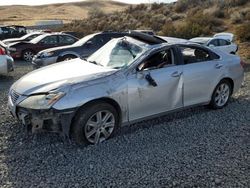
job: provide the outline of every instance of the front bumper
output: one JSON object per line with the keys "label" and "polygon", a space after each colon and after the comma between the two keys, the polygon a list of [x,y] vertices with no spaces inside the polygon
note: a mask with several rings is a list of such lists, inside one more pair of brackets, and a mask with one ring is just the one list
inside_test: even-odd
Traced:
{"label": "front bumper", "polygon": [[18,59],[22,57],[22,56],[21,52],[15,51],[17,52],[10,52],[11,57],[15,59]]}
{"label": "front bumper", "polygon": [[56,56],[54,57],[40,58],[36,56],[35,55],[32,61],[33,66],[35,69],[45,66],[56,63],[57,62],[57,58],[59,57]]}
{"label": "front bumper", "polygon": [[59,111],[54,109],[44,110],[38,110],[26,109],[21,107],[17,107],[16,116],[20,123],[25,126],[33,133],[46,131],[48,132],[52,132],[63,133],[67,135],[69,134],[70,126],[74,113],[74,111],[72,110]]}
{"label": "front bumper", "polygon": [[24,108],[20,106],[18,106],[19,102],[27,98],[20,95],[17,100],[13,102],[11,95],[9,95],[8,102],[8,107],[10,112],[23,126],[27,127],[29,131],[33,133],[38,132],[42,132],[44,131],[62,133],[65,137],[69,137],[71,123],[73,118],[75,114],[76,109],[57,110],[52,108],[47,110],[37,110]]}

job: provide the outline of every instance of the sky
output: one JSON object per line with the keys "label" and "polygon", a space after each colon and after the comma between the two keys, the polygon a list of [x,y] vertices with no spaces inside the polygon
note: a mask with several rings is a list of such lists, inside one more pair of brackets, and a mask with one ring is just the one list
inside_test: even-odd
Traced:
{"label": "sky", "polygon": [[[43,4],[60,3],[71,2],[82,1],[80,0],[0,0],[0,6],[3,5],[14,5],[18,4],[19,5],[39,5]],[[136,4],[139,3],[143,3],[162,2],[167,3],[172,2],[177,0],[116,0],[118,1],[126,3]]]}

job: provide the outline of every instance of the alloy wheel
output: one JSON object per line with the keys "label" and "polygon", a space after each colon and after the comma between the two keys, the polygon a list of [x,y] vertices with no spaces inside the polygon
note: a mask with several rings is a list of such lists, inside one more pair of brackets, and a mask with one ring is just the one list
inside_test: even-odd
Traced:
{"label": "alloy wheel", "polygon": [[228,84],[224,83],[222,83],[217,89],[215,93],[215,101],[216,105],[220,107],[224,106],[227,102],[229,98],[230,94],[230,86],[229,88]]}
{"label": "alloy wheel", "polygon": [[84,133],[86,138],[89,142],[93,144],[97,144],[106,140],[110,137],[114,130],[115,126],[115,120],[114,113],[113,115],[110,111],[104,110],[103,111],[99,111],[97,112],[89,118],[84,129]]}
{"label": "alloy wheel", "polygon": [[33,57],[34,57],[34,53],[30,51],[26,51],[25,53],[24,51],[23,58],[24,60],[29,62],[32,61]]}

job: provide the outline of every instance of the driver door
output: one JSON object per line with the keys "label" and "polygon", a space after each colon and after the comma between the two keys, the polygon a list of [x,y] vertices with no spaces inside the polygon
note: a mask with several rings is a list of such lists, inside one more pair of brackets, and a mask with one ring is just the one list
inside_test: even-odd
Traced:
{"label": "driver door", "polygon": [[[162,53],[162,51],[155,53],[148,58],[151,59],[151,65],[146,68],[143,68],[128,76],[128,99],[129,117],[129,121],[131,121],[142,118],[162,113],[168,111],[183,107],[183,92],[183,86],[182,65],[177,65],[176,61],[174,57],[174,52],[172,49],[168,49],[170,54],[168,61],[170,61],[164,66],[160,67],[157,65],[163,62],[155,57],[161,58],[157,53]],[[155,82],[158,86],[154,86],[149,82],[148,77],[151,77]],[[143,64],[149,60],[144,60],[139,66],[139,67]]]}

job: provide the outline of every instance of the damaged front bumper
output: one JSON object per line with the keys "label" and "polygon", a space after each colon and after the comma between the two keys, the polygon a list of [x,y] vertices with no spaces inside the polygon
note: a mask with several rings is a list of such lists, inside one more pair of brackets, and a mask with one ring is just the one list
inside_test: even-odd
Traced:
{"label": "damaged front bumper", "polygon": [[73,117],[75,113],[75,109],[61,111],[51,108],[53,109],[45,110],[40,110],[26,109],[21,107],[17,107],[16,114],[16,116],[22,125],[23,125],[28,128],[27,129],[33,133],[46,131],[50,132],[54,132],[61,133],[65,136],[68,137],[69,135],[71,122]]}

